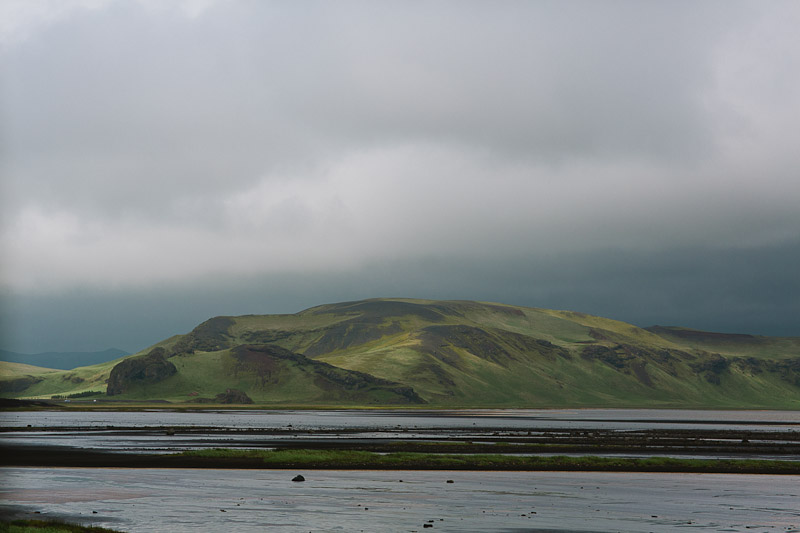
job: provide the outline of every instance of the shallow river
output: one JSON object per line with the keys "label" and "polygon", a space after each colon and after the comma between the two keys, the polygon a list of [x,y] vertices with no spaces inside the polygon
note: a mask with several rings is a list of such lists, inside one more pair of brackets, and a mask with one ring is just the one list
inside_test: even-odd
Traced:
{"label": "shallow river", "polygon": [[[800,476],[522,472],[201,470],[169,469],[0,468],[0,512],[30,517],[56,517],[133,532],[182,531],[397,531],[602,532],[743,531],[800,532]],[[800,431],[800,412],[756,411],[590,410],[491,410],[422,412],[402,411],[70,412],[0,412],[0,425],[7,429],[0,437],[5,442],[83,446],[113,449],[163,446],[164,434],[138,442],[124,431],[96,431],[104,428],[213,427],[251,430],[284,428],[317,432],[358,430],[386,435],[394,431],[426,432],[450,428],[468,428],[480,433],[498,428],[517,431],[553,428],[629,430],[695,428]],[[307,481],[295,484],[290,479],[301,472]],[[65,432],[43,430],[56,427],[71,428]]]}
{"label": "shallow river", "polygon": [[[533,434],[555,430],[601,430],[619,432],[650,430],[735,430],[751,432],[781,431],[800,432],[800,411],[724,411],[588,409],[563,410],[370,411],[366,410],[334,411],[263,410],[186,412],[162,410],[137,412],[95,411],[78,412],[60,411],[0,412],[0,444],[35,446],[60,446],[140,453],[168,452],[207,447],[271,447],[282,441],[291,441],[296,445],[303,440],[320,441],[345,438],[368,440],[445,439],[449,437],[481,441],[506,432]],[[772,458],[799,460],[792,456]]]}
{"label": "shallow river", "polygon": [[206,411],[188,412],[160,410],[130,412],[110,411],[90,411],[80,412],[56,411],[0,412],[0,425],[7,427],[55,427],[59,426],[82,427],[139,427],[159,425],[170,426],[210,426],[224,428],[256,429],[292,426],[299,430],[368,428],[381,429],[396,427],[423,429],[474,426],[506,429],[555,428],[586,429],[719,429],[800,429],[800,411],[777,411],[761,410],[739,411],[628,409],[505,409],[501,410],[438,410],[434,411],[386,410],[340,410],[320,411],[276,410]]}

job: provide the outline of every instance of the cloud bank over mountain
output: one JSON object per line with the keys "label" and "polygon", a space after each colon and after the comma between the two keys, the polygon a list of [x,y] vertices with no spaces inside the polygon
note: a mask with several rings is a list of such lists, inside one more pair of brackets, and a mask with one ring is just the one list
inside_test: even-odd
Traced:
{"label": "cloud bank over mountain", "polygon": [[[5,2],[0,13],[1,133],[0,283],[11,343],[28,346],[36,318],[65,326],[49,308],[92,300],[97,308],[168,310],[164,295],[192,302],[193,313],[220,314],[214,306],[258,312],[292,312],[324,300],[399,295],[501,300],[522,305],[569,307],[630,320],[682,321],[686,326],[750,327],[766,332],[800,335],[796,265],[800,256],[800,154],[795,146],[800,107],[800,44],[796,36],[800,13],[796,2],[433,2],[129,2]],[[105,348],[86,339],[90,346],[38,346],[32,350]],[[181,318],[191,325],[204,315]]]}

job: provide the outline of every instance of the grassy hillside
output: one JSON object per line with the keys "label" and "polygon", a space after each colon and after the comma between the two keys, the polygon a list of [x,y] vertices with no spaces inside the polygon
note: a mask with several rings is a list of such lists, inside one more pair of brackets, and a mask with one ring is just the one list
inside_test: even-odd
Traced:
{"label": "grassy hillside", "polygon": [[[10,376],[9,366],[28,366],[14,363],[0,362],[0,396],[14,398],[48,398],[55,396],[93,392],[104,394],[106,390],[106,381],[111,370],[118,361],[112,361],[93,366],[77,368],[69,371],[58,370],[27,372],[23,375]],[[27,380],[29,384],[20,389],[21,380]]]}
{"label": "grassy hillside", "polygon": [[[160,399],[183,402],[211,398],[230,389],[243,392],[256,403],[276,405],[302,404],[521,407],[596,406],[800,408],[800,338],[776,338],[707,333],[677,328],[656,327],[643,329],[622,322],[578,313],[477,302],[394,299],[377,299],[318,306],[292,315],[257,315],[212,318],[185,335],[177,335],[152,347],[163,351],[162,374],[141,362],[152,349],[133,355],[141,360],[116,398],[132,400]],[[4,397],[38,397],[103,389],[116,362],[64,372],[18,374],[0,379]],[[37,381],[26,387],[8,385],[12,380],[26,376]]]}
{"label": "grassy hillside", "polygon": [[155,383],[140,383],[123,393],[114,395],[118,399],[134,400],[163,399],[178,402],[211,401],[216,395],[229,389],[244,391],[255,403],[288,404],[387,404],[394,405],[424,403],[410,388],[371,376],[330,366],[273,345],[240,345],[233,348],[208,352],[182,353],[169,358],[177,372]]}
{"label": "grassy hillside", "polygon": [[10,362],[6,362],[2,367],[2,377],[14,377],[40,375],[59,371],[56,369],[36,366],[20,363]]}
{"label": "grassy hillside", "polygon": [[654,326],[646,329],[659,337],[685,349],[705,350],[731,356],[773,359],[792,359],[800,356],[800,337],[780,338],[741,334],[716,333],[700,331],[686,328]]}
{"label": "grassy hillside", "polygon": [[19,363],[35,366],[57,369],[68,370],[83,366],[88,366],[102,363],[120,358],[130,354],[121,350],[112,348],[103,351],[91,352],[47,352],[35,354],[23,354],[0,349],[0,361]]}

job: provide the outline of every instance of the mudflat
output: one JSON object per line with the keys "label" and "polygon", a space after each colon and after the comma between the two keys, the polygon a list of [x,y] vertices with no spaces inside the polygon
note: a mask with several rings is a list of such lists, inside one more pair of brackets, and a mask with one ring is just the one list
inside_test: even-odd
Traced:
{"label": "mudflat", "polygon": [[[795,431],[700,429],[654,429],[630,431],[555,428],[533,431],[501,431],[496,428],[447,428],[403,435],[394,430],[335,429],[254,428],[248,429],[172,426],[81,429],[82,434],[97,434],[92,446],[42,444],[49,436],[54,438],[75,432],[75,427],[15,428],[2,430],[18,438],[5,438],[0,446],[0,466],[167,468],[310,468],[378,469],[513,470],[523,471],[546,470],[583,471],[742,473],[800,474],[800,433]],[[116,439],[149,442],[152,448],[108,450],[101,445]],[[38,440],[25,442],[25,433],[35,434]]]}

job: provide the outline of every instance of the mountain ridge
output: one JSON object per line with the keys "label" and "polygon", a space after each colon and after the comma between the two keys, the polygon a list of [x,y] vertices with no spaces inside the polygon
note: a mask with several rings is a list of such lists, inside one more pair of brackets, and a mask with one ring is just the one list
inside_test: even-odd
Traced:
{"label": "mountain ridge", "polygon": [[[140,400],[156,399],[187,403],[198,397],[213,397],[229,389],[240,390],[261,405],[403,405],[486,407],[753,407],[800,408],[800,338],[725,334],[662,326],[640,327],[610,319],[575,312],[524,307],[488,302],[375,298],[315,306],[294,314],[225,316],[209,318],[184,335],[176,335],[125,359],[142,358],[158,347],[175,372],[156,381],[130,382],[121,397]],[[41,397],[51,394],[103,392],[114,365],[106,363],[59,374],[28,375],[35,383],[21,389],[0,382],[0,391],[12,387],[15,397]],[[242,365],[242,353],[249,362]]]}

